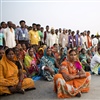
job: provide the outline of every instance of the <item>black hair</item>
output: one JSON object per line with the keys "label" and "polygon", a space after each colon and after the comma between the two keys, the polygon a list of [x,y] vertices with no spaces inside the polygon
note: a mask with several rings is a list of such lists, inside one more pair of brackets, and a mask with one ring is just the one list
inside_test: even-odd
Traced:
{"label": "black hair", "polygon": [[18,23],[21,24],[22,22],[27,23],[23,20],[22,20]]}
{"label": "black hair", "polygon": [[33,23],[32,26],[36,25],[36,23]]}
{"label": "black hair", "polygon": [[0,24],[2,26],[5,22],[4,21],[0,23],[2,24]]}
{"label": "black hair", "polygon": [[45,26],[48,27],[49,27],[49,25]]}
{"label": "black hair", "polygon": [[56,46],[57,44],[58,43],[54,43],[53,46]]}
{"label": "black hair", "polygon": [[73,49],[72,48],[69,52],[70,55],[72,52],[76,52],[77,55],[77,51]]}
{"label": "black hair", "polygon": [[85,48],[82,48],[81,51],[82,53],[84,49],[85,51]]}
{"label": "black hair", "polygon": [[9,48],[5,51],[6,57],[10,51],[13,51],[14,53],[14,49],[13,48]]}
{"label": "black hair", "polygon": [[35,25],[38,26],[42,26],[39,24]]}

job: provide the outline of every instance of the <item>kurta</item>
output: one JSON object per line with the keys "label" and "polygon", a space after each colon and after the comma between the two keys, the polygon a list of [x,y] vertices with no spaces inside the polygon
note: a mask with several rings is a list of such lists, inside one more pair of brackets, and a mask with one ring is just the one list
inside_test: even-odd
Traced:
{"label": "kurta", "polygon": [[57,38],[56,34],[52,34],[50,33],[47,39],[48,43],[48,46],[51,47],[56,43],[57,39]]}
{"label": "kurta", "polygon": [[6,28],[4,31],[4,36],[6,44],[6,46],[9,46],[7,47],[12,48],[16,46],[15,37],[15,32],[13,28],[9,29],[11,28]]}

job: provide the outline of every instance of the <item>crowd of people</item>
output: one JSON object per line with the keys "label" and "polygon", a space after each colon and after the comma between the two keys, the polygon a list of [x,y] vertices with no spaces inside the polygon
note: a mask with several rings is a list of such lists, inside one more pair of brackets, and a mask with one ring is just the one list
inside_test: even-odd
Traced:
{"label": "crowd of people", "polygon": [[76,32],[71,30],[72,29],[67,29],[63,28],[55,29],[51,26],[51,30],[48,24],[45,29],[39,24],[33,23],[32,26],[27,26],[25,21],[23,20],[22,20],[19,22],[20,26],[16,26],[15,24],[10,21],[6,22],[1,22],[0,27],[0,95],[11,94],[16,93],[20,93],[24,94],[26,90],[36,89],[35,85],[34,84],[34,80],[31,78],[37,75],[42,76],[44,80],[51,81],[55,82],[54,83],[54,90],[57,94],[57,98],[61,98],[76,97],[74,96],[81,97],[82,92],[88,92],[90,88],[91,73],[92,74],[100,74],[100,38],[99,34],[90,36],[90,32],[89,30],[82,32],[81,33],[78,29]]}

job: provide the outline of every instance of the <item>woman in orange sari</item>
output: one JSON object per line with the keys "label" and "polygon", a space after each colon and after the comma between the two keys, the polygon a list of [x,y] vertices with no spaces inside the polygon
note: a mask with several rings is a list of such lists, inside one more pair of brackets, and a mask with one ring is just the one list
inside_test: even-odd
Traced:
{"label": "woman in orange sari", "polygon": [[0,95],[7,94],[18,93],[22,93],[23,95],[25,91],[23,90],[30,89],[35,89],[34,82],[31,78],[24,78],[23,75],[22,68],[20,64],[20,62],[14,60],[14,56],[15,56],[13,49],[10,48],[6,50],[5,53],[5,54],[2,58],[0,62]]}
{"label": "woman in orange sari", "polygon": [[68,55],[68,59],[69,60],[62,62],[61,66],[59,70],[59,73],[54,76],[54,89],[57,94],[57,97],[60,98],[66,98],[73,97],[78,96],[76,97],[81,97],[81,93],[86,92],[90,91],[89,90],[89,88],[91,77],[90,73],[84,71],[80,63],[77,59],[77,52],[74,50],[70,50]]}

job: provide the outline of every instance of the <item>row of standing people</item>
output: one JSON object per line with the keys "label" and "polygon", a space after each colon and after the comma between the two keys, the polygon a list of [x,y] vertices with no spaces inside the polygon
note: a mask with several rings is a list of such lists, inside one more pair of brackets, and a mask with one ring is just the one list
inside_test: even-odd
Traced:
{"label": "row of standing people", "polygon": [[4,22],[0,24],[2,25],[2,26],[0,30],[0,35],[1,33],[0,38],[1,38],[0,41],[0,45],[6,44],[5,45],[12,48],[12,47],[16,47],[14,46],[19,43],[22,44],[24,43],[25,44],[28,46],[28,44],[32,45],[37,48],[38,45],[45,44],[50,47],[52,47],[54,43],[56,43],[63,47],[67,47],[66,46],[70,48],[71,47],[76,47],[81,46],[86,49],[91,47],[92,46],[97,45],[97,44],[99,40],[99,36],[95,37],[94,35],[90,36],[90,31],[85,31],[81,33],[80,33],[78,29],[75,35],[75,32],[70,30],[69,28],[69,30],[65,29],[61,30],[61,27],[58,31],[58,29],[51,28],[50,32],[49,30],[49,26],[47,24],[46,29],[46,31],[44,31],[44,28],[39,24],[37,24],[33,23],[31,28],[28,30],[26,26],[26,22],[23,20],[22,20],[18,23],[20,23],[20,27],[16,28],[13,27],[13,24],[10,20],[7,24],[7,27]]}

